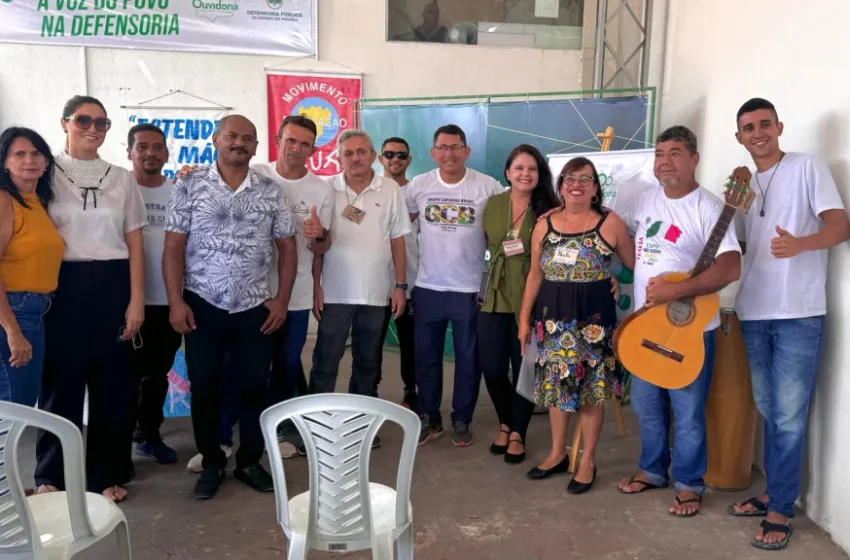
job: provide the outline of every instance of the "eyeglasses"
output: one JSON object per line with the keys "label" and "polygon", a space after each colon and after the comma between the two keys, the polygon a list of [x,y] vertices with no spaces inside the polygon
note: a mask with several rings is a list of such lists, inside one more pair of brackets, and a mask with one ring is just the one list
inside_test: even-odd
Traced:
{"label": "eyeglasses", "polygon": [[65,121],[70,122],[74,122],[79,129],[86,130],[90,129],[93,123],[96,130],[100,132],[107,132],[111,127],[111,120],[105,117],[99,117],[95,118],[88,115],[78,115],[65,118]]}
{"label": "eyeglasses", "polygon": [[395,157],[401,161],[406,161],[409,157],[409,153],[405,152],[383,151],[382,155],[384,159],[391,160]]}
{"label": "eyeglasses", "polygon": [[450,152],[449,151],[453,152],[457,152],[464,149],[467,146],[461,145],[438,145],[433,148],[440,153]]}
{"label": "eyeglasses", "polygon": [[593,183],[593,177],[586,175],[577,176],[571,175],[562,175],[563,183],[569,185],[573,185],[577,183],[577,182],[583,186],[587,186]]}

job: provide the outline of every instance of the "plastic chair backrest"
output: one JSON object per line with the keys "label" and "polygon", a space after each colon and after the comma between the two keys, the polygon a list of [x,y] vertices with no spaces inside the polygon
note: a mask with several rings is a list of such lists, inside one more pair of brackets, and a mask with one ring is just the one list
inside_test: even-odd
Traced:
{"label": "plastic chair backrest", "polygon": [[72,533],[75,541],[92,536],[94,532],[85,505],[85,488],[82,435],[73,423],[56,415],[14,403],[0,402],[0,558],[6,554],[34,553],[41,549],[41,542],[35,526],[21,480],[17,460],[17,448],[25,427],[30,426],[50,432],[57,436],[61,444],[64,463],[64,474]]}
{"label": "plastic chair backrest", "polygon": [[[342,394],[319,394],[300,397],[272,406],[262,413],[261,422],[267,449],[277,449],[277,428],[283,420],[291,419],[303,438],[309,465],[309,500],[308,541],[321,541],[330,550],[346,550],[344,543],[372,539],[372,517],[369,487],[369,457],[374,438],[384,421],[390,421],[403,427],[404,436],[397,477],[396,527],[410,522],[408,509],[414,462],[421,420],[412,411],[390,402],[366,396]],[[269,452],[274,481],[278,520],[285,529],[290,527],[288,500],[283,463],[280,453]]]}

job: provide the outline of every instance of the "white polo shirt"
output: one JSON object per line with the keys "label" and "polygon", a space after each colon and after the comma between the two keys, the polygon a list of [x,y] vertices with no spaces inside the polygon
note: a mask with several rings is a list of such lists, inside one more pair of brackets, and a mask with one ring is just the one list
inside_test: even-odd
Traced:
{"label": "white polo shirt", "polygon": [[[393,180],[384,178],[376,173],[369,186],[358,195],[348,187],[343,173],[327,178],[334,191],[334,215],[331,225],[332,246],[325,254],[322,273],[322,286],[325,304],[348,304],[386,306],[389,302],[390,285],[387,270],[392,260],[389,240],[404,236],[411,231],[410,222],[401,188]],[[359,224],[343,216],[349,204],[365,213]]]}

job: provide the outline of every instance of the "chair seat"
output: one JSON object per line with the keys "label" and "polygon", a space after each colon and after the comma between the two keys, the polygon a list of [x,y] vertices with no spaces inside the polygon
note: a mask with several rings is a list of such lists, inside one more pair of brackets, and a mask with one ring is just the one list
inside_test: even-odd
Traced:
{"label": "chair seat", "polygon": [[[393,488],[377,483],[370,483],[370,494],[373,531],[376,534],[393,532],[396,528],[396,492]],[[289,502],[290,529],[292,532],[306,534],[308,526],[309,508],[309,491],[293,497]],[[410,516],[412,517],[412,505],[409,505]]]}
{"label": "chair seat", "polygon": [[[27,498],[34,522],[44,548],[65,547],[72,544],[73,538],[66,492],[49,492],[31,496]],[[88,514],[95,536],[114,528],[116,524],[124,519],[124,514],[113,501],[102,495],[87,492],[85,496]]]}

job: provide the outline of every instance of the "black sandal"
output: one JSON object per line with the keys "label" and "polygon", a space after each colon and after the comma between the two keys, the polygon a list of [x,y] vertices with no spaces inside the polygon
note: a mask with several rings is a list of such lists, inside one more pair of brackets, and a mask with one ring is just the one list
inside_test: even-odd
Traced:
{"label": "black sandal", "polygon": [[753,539],[751,543],[753,547],[763,550],[783,550],[788,546],[793,530],[790,524],[788,525],[771,523],[764,519],[760,525],[763,537],[770,533],[780,533],[784,534],[784,538],[780,541],[773,543],[767,543]]}
{"label": "black sandal", "polygon": [[[494,442],[490,447],[490,453],[494,455],[505,455],[507,451],[509,444],[505,445],[498,445]],[[509,438],[511,432],[504,430],[500,428],[500,433],[505,433],[509,435]]]}
{"label": "black sandal", "polygon": [[[767,514],[767,504],[759,499],[758,497],[753,497],[743,502],[730,505],[727,510],[727,513],[732,516],[739,517],[765,517]],[[736,510],[736,507],[744,506],[749,505],[756,509],[740,512]]]}
{"label": "black sandal", "polygon": [[[675,498],[676,501],[680,506],[691,503],[696,503],[701,504],[702,495],[695,498],[685,500],[681,500],[678,495]],[[671,515],[675,517],[688,518],[696,516],[699,512],[700,507],[696,509],[696,510],[690,513],[683,514],[675,512],[670,512]]]}
{"label": "black sandal", "polygon": [[629,487],[636,482],[642,486],[640,490],[632,491],[627,491],[619,489],[621,493],[628,495],[639,494],[651,490],[661,489],[662,487],[643,480],[637,480],[635,477],[639,475],[633,475],[629,480]]}
{"label": "black sandal", "polygon": [[509,440],[508,448],[511,443],[520,443],[523,447],[523,452],[518,454],[514,454],[507,451],[507,446],[504,455],[504,459],[506,463],[511,464],[519,464],[524,460],[526,455],[525,450],[525,445],[524,440],[525,439],[521,438],[517,440]]}

